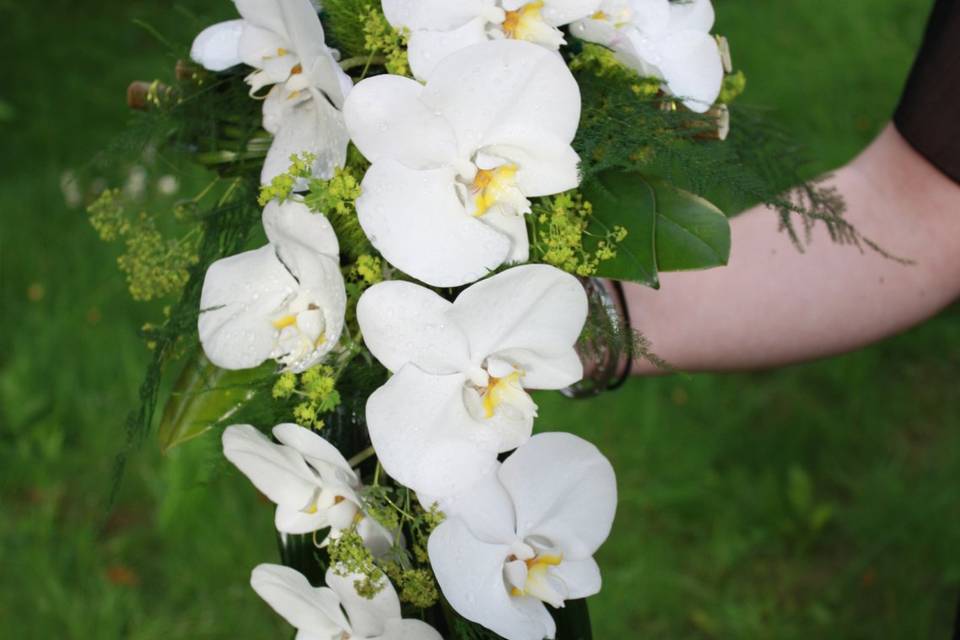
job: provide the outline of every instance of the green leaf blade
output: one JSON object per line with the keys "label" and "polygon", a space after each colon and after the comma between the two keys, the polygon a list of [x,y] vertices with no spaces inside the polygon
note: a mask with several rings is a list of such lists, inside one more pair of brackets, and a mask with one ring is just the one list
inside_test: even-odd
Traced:
{"label": "green leaf blade", "polygon": [[216,367],[198,352],[196,356],[186,363],[164,408],[158,432],[161,449],[164,453],[181,444],[202,436],[219,424],[227,420],[253,399],[259,388],[252,383],[270,374],[275,367],[272,363],[256,369],[237,371],[229,371]]}
{"label": "green leaf blade", "polygon": [[600,264],[596,276],[639,283],[658,288],[659,284],[655,244],[656,210],[655,194],[649,183],[637,174],[622,172],[605,172],[582,187],[583,196],[594,206],[589,231],[594,236],[604,236],[616,226],[627,228],[628,235],[617,248],[617,257]]}
{"label": "green leaf blade", "polygon": [[731,249],[731,232],[728,218],[715,206],[707,200],[658,180],[650,182],[656,194],[657,221],[655,235],[655,241],[658,270],[662,272],[703,269],[724,266],[728,263]]}

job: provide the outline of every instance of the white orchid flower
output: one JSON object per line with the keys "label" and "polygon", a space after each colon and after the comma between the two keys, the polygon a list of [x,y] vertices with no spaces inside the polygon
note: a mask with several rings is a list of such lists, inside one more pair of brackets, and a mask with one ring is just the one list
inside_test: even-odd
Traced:
{"label": "white orchid flower", "polygon": [[223,432],[222,443],[225,457],[250,479],[254,486],[277,506],[275,513],[275,527],[283,534],[305,534],[329,528],[327,541],[338,538],[342,532],[356,524],[358,533],[376,556],[386,553],[394,541],[389,532],[372,518],[364,514],[358,492],[361,486],[359,478],[337,448],[315,433],[296,424],[282,424],[274,427],[272,433],[281,444],[275,443],[251,425],[232,425]]}
{"label": "white orchid flower", "polygon": [[272,357],[290,371],[301,372],[319,363],[338,342],[343,328],[346,305],[346,293],[338,259],[339,248],[335,234],[328,220],[320,214],[314,214],[301,202],[290,200],[282,204],[275,201],[268,204],[263,213],[263,224],[270,243],[264,247],[222,259],[212,264],[207,271],[201,295],[201,310],[198,322],[199,337],[207,357],[217,366],[227,369],[252,369]]}
{"label": "white orchid flower", "polygon": [[531,42],[556,50],[566,41],[560,27],[593,15],[600,5],[600,0],[456,0],[383,0],[382,5],[385,16],[392,26],[409,30],[408,58],[412,72],[420,80],[428,79],[439,62],[456,51],[487,40],[509,38]]}
{"label": "white orchid flower", "polygon": [[617,502],[615,474],[609,462],[591,443],[567,433],[537,434],[508,458],[499,468],[466,492],[438,504],[448,517],[431,535],[428,546],[431,564],[444,596],[461,616],[484,626],[508,640],[539,640],[555,637],[555,623],[543,603],[559,609],[565,600],[584,598],[598,593],[601,586],[600,571],[592,556],[610,533]]}
{"label": "white orchid flower", "polygon": [[291,568],[279,565],[261,564],[254,569],[251,576],[251,586],[273,609],[298,631],[296,640],[442,640],[440,634],[429,625],[419,620],[402,618],[399,599],[392,585],[388,582],[383,590],[369,600],[357,594],[354,582],[363,577],[358,575],[339,576],[331,569],[326,572],[326,587],[313,587],[302,574]]}
{"label": "white orchid flower", "polygon": [[571,146],[580,118],[580,93],[576,82],[559,55],[530,43],[504,40],[482,43],[460,51],[443,60],[425,87],[408,78],[384,74],[360,82],[346,100],[345,117],[353,142],[372,163],[364,179],[357,207],[360,223],[375,247],[397,268],[433,286],[458,286],[477,280],[505,262],[524,262],[528,259],[529,243],[524,215],[530,211],[529,198],[563,192],[578,186],[578,156]]}
{"label": "white orchid flower", "polygon": [[708,111],[720,94],[724,72],[722,57],[716,39],[710,35],[715,16],[711,0],[691,0],[683,2],[672,2],[668,0],[603,0],[598,11],[590,17],[571,26],[572,33],[582,39],[602,44],[613,49],[626,64],[646,76],[662,78],[670,93],[683,99],[684,104],[693,111],[700,113]]}
{"label": "white orchid flower", "polygon": [[511,269],[469,287],[452,304],[426,288],[408,282],[394,281],[377,284],[366,291],[358,303],[357,316],[368,350],[395,375],[369,398],[365,412],[372,442],[385,471],[399,482],[423,494],[439,497],[463,490],[494,468],[499,453],[514,449],[529,438],[537,407],[526,389],[562,389],[582,378],[582,366],[574,348],[587,314],[587,298],[576,278],[548,265],[528,265]]}
{"label": "white orchid flower", "polygon": [[336,167],[345,164],[348,139],[340,110],[353,82],[340,68],[332,52],[325,44],[324,31],[316,10],[309,0],[234,0],[242,19],[215,24],[199,34],[192,45],[191,58],[211,71],[221,71],[242,63],[256,69],[246,78],[254,95],[267,85],[274,85],[264,101],[263,127],[275,136],[265,162],[261,178],[265,184],[288,169],[291,155],[309,152],[317,156],[313,174],[328,179]]}

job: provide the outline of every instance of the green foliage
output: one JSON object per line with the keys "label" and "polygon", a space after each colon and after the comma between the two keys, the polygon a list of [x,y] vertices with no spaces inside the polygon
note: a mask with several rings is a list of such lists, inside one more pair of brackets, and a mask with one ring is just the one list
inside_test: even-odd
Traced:
{"label": "green foliage", "polygon": [[116,461],[114,491],[119,487],[128,456],[145,438],[152,427],[164,371],[168,363],[179,355],[177,348],[184,342],[196,345],[196,327],[203,276],[209,264],[227,255],[238,253],[246,242],[248,236],[259,219],[259,212],[251,204],[255,205],[256,181],[234,178],[226,181],[226,187],[219,193],[213,188],[207,194],[217,196],[216,204],[200,218],[198,256],[177,301],[165,322],[144,332],[147,339],[152,345],[152,356],[139,391],[139,407],[128,415],[126,442]]}
{"label": "green foliage", "polygon": [[[604,54],[587,47],[571,62],[584,99],[581,123],[574,145],[582,159],[581,169],[585,181],[613,168],[658,177],[697,195],[720,195],[738,205],[764,203],[778,211],[783,227],[800,250],[815,224],[823,224],[835,242],[869,248],[888,256],[883,249],[864,236],[844,219],[845,206],[841,197],[831,189],[804,178],[809,159],[799,144],[770,121],[770,116],[752,107],[730,106],[731,129],[727,140],[717,141],[718,115],[692,113],[676,105],[671,99],[647,92],[630,71],[619,68]],[[731,101],[745,88],[745,77],[735,73],[725,79],[724,100]],[[780,191],[792,186],[793,190],[785,194]]]}
{"label": "green foliage", "polygon": [[372,253],[373,249],[359,223],[354,201],[360,196],[360,179],[366,170],[367,162],[353,149],[348,155],[347,168],[337,168],[333,177],[327,181],[315,179],[311,180],[304,201],[312,211],[325,215],[330,221],[337,235],[341,252],[348,262],[356,261],[359,256]]}
{"label": "green foliage", "polygon": [[118,266],[126,275],[130,293],[135,300],[146,301],[179,293],[188,281],[191,268],[199,262],[197,247],[200,238],[195,228],[180,238],[167,238],[158,230],[155,219],[146,212],[140,212],[125,237],[125,253],[118,258]]}
{"label": "green foliage", "polygon": [[383,281],[383,261],[378,257],[365,254],[359,256],[355,264],[348,274],[349,279],[357,284],[361,287],[361,291],[373,285]]}
{"label": "green foliage", "polygon": [[374,558],[354,526],[350,529],[343,532],[328,545],[330,564],[337,576],[345,576],[355,574],[362,576],[353,582],[358,594],[365,598],[371,599],[384,589],[387,583],[387,577],[384,571],[378,567]]}
{"label": "green foliage", "polygon": [[293,408],[293,421],[302,426],[318,430],[325,426],[323,416],[335,410],[341,404],[341,397],[336,388],[339,372],[331,366],[320,364],[298,375],[290,372],[283,373],[276,379],[272,391],[273,397],[278,400],[293,400],[298,401]]}
{"label": "green foliage", "polygon": [[726,264],[730,249],[730,233],[728,220],[718,209],[704,200],[661,181],[630,173],[610,172],[599,176],[583,187],[584,194],[594,203],[592,224],[598,233],[610,233],[618,227],[626,228],[628,233],[613,259],[600,264],[597,274],[605,277],[642,283],[655,287],[659,286],[658,272],[674,270],[707,268]]}
{"label": "green foliage", "polygon": [[440,593],[433,573],[427,569],[419,569],[395,570],[399,565],[391,564],[388,572],[397,589],[400,600],[418,609],[424,610],[433,607],[439,601]]}
{"label": "green foliage", "polygon": [[365,38],[364,43],[365,49],[372,55],[382,55],[385,60],[384,65],[387,72],[396,75],[409,76],[410,72],[406,48],[409,34],[394,29],[386,19],[380,7],[373,7],[367,11],[363,29]]}
{"label": "green foliage", "polygon": [[161,450],[166,452],[181,444],[203,435],[219,426],[225,426],[243,405],[248,404],[261,389],[263,381],[272,377],[272,364],[257,369],[230,371],[214,366],[197,350],[183,367],[163,411],[158,428],[158,434]]}
{"label": "green foliage", "polygon": [[656,287],[659,285],[655,246],[656,212],[654,195],[650,184],[632,174],[610,174],[616,178],[616,183],[608,185],[603,180],[585,184],[582,188],[587,197],[594,203],[593,225],[603,233],[608,233],[616,226],[622,226],[628,230],[628,234],[614,259],[604,265],[600,272],[602,276],[641,283]]}
{"label": "green foliage", "polygon": [[107,189],[87,208],[91,224],[103,240],[109,242],[124,240],[125,251],[117,260],[118,267],[126,276],[130,294],[135,300],[146,301],[174,295],[180,292],[189,278],[190,270],[198,261],[197,249],[199,238],[196,225],[179,237],[169,238],[158,229],[156,217],[146,212],[141,212],[137,215],[130,214],[119,189]]}
{"label": "green foliage", "polygon": [[117,189],[108,189],[103,191],[97,199],[87,207],[90,222],[103,241],[112,242],[126,236],[130,229],[130,222],[127,217],[122,200],[121,191]]}
{"label": "green foliage", "polygon": [[805,541],[813,541],[829,523],[834,514],[835,506],[828,502],[822,502],[816,497],[813,481],[808,472],[802,466],[794,465],[788,469],[786,485],[786,493],[790,514],[790,518],[785,524],[786,533],[795,532]]}
{"label": "green foliage", "polygon": [[717,101],[722,104],[731,104],[746,90],[747,80],[745,75],[741,70],[724,77],[723,83],[720,94]]}
{"label": "green foliage", "polygon": [[329,0],[323,3],[322,17],[326,31],[328,44],[340,51],[343,57],[351,61],[348,65],[351,69],[356,66],[362,67],[364,73],[373,65],[384,67],[387,72],[402,75],[409,75],[406,51],[407,35],[394,29],[385,18],[379,0]]}
{"label": "green foliage", "polygon": [[364,25],[371,11],[378,10],[380,3],[376,0],[326,0],[323,4],[323,9],[321,16],[324,26],[328,45],[339,50],[344,58],[367,56],[371,53],[366,48],[366,37]]}
{"label": "green foliage", "polygon": [[547,608],[557,623],[557,640],[592,640],[593,636],[588,606],[586,599],[567,600],[562,609]]}
{"label": "green foliage", "polygon": [[316,156],[308,151],[298,155],[296,154],[290,156],[290,165],[287,171],[274,177],[269,184],[261,186],[258,202],[261,207],[266,206],[272,199],[282,203],[291,197],[298,182],[312,178],[312,168],[316,160]]}
{"label": "green foliage", "polygon": [[655,244],[658,270],[662,272],[701,269],[726,265],[729,259],[731,248],[731,231],[728,219],[718,208],[704,199],[655,179],[652,183],[657,215],[656,222]]}
{"label": "green foliage", "polygon": [[[623,226],[615,225],[599,237],[591,237],[589,232],[593,211],[591,203],[584,200],[581,192],[571,191],[552,197],[539,199],[534,203],[532,215],[527,219],[531,229],[531,254],[534,260],[550,264],[573,274],[584,277],[596,274],[601,263],[616,258],[617,248],[629,234]],[[593,245],[589,251],[586,247],[585,242]]]}
{"label": "green foliage", "polygon": [[635,97],[646,99],[654,98],[659,94],[662,81],[655,78],[642,77],[637,72],[622,64],[616,57],[612,50],[596,44],[588,43],[583,43],[579,52],[570,58],[568,65],[572,72],[602,79],[619,87],[627,87]]}
{"label": "green foliage", "polygon": [[700,146],[697,138],[716,131],[716,122],[710,117],[670,108],[671,103],[658,96],[659,81],[653,84],[620,64],[601,48],[584,47],[583,57],[574,58],[571,65],[582,93],[582,115],[574,146],[581,158],[581,170],[585,182],[601,172],[614,168],[629,170],[644,170],[661,154],[684,156],[693,148]]}
{"label": "green foliage", "polygon": [[397,587],[401,601],[423,610],[433,606],[439,601],[439,591],[429,563],[427,544],[430,535],[443,519],[443,515],[436,506],[424,510],[419,502],[411,498],[411,490],[390,484],[378,484],[378,473],[372,485],[364,488],[362,496],[366,512],[390,532],[403,532],[405,547],[399,538],[387,556],[377,561],[378,566],[383,569]]}

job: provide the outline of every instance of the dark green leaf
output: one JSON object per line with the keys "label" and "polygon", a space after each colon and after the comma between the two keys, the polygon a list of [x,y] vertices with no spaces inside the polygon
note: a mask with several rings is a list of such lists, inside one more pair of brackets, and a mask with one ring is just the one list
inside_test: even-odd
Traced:
{"label": "dark green leaf", "polygon": [[676,188],[663,181],[649,181],[656,194],[657,217],[655,241],[658,270],[662,272],[702,269],[726,265],[729,258],[731,242],[730,226],[727,217],[710,202],[691,193]]}
{"label": "dark green leaf", "polygon": [[659,288],[659,272],[702,269],[725,265],[729,259],[730,245],[730,228],[728,219],[717,207],[700,197],[677,188],[662,180],[650,179],[635,173],[613,171],[603,173],[585,184],[582,189],[585,197],[594,206],[589,232],[595,237],[603,237],[616,226],[627,228],[628,236],[617,248],[617,257],[600,264],[596,276],[636,282]]}
{"label": "dark green leaf", "polygon": [[563,609],[549,609],[557,624],[557,640],[592,640],[592,632],[588,608],[586,599],[567,600]]}
{"label": "dark green leaf", "polygon": [[654,191],[649,183],[637,174],[621,172],[607,172],[584,184],[582,191],[584,196],[593,206],[593,214],[589,231],[594,235],[603,236],[619,225],[627,229],[629,233],[623,243],[618,246],[616,257],[600,264],[597,276],[646,284],[655,288],[659,286],[655,250],[656,200]]}
{"label": "dark green leaf", "polygon": [[215,367],[199,352],[186,363],[165,406],[159,428],[160,449],[165,452],[178,445],[202,435],[220,423],[227,420],[254,397],[260,387],[249,384],[268,375],[275,369],[272,363],[261,368],[238,371],[229,371]]}

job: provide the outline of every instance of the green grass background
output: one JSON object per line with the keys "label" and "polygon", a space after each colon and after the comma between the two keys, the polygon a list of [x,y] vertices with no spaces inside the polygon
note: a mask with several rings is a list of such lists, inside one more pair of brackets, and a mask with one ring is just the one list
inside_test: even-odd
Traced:
{"label": "green grass background", "polygon": [[[129,80],[168,76],[174,59],[132,19],[143,19],[177,42],[188,42],[198,23],[166,0],[22,3],[0,0],[0,51],[6,63],[0,93],[0,297],[0,620],[5,638],[289,638],[289,631],[247,587],[251,566],[276,559],[269,509],[237,473],[219,473],[215,438],[161,457],[149,440],[134,460],[113,514],[104,513],[114,455],[123,444],[123,418],[132,406],[147,355],[136,328],[159,313],[159,306],[131,303],[115,266],[116,250],[99,242],[80,209],[67,207],[58,185],[65,169],[96,177],[90,158],[117,139],[128,119],[123,93]],[[543,427],[571,430],[592,439],[611,457],[619,473],[620,507],[613,535],[599,555],[606,585],[592,605],[596,638],[945,638],[960,586],[960,324],[954,308],[906,335],[844,358],[767,373],[636,380],[620,392],[587,403],[541,396]],[[930,0],[725,0],[718,2],[719,30],[731,38],[735,62],[750,78],[745,101],[773,108],[818,160],[811,173],[841,164],[862,148],[888,119],[920,38]],[[205,21],[230,15],[228,1],[182,3]]]}

